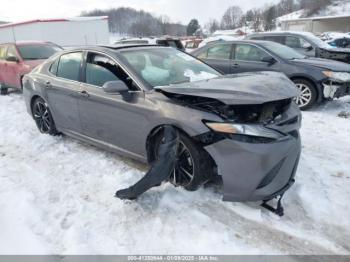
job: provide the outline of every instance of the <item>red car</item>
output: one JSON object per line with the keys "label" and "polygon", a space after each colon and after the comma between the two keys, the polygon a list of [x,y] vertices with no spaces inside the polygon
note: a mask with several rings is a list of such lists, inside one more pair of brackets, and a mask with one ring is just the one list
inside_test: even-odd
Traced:
{"label": "red car", "polygon": [[59,46],[49,42],[20,42],[12,43],[0,44],[0,95],[6,95],[9,88],[12,88],[22,90],[22,77],[44,61],[58,51],[63,50]]}

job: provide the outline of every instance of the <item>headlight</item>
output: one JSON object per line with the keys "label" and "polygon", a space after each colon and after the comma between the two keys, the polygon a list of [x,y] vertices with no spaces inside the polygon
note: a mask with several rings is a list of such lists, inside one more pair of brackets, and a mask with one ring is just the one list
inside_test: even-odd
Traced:
{"label": "headlight", "polygon": [[338,72],[328,71],[324,71],[323,74],[329,78],[330,78],[337,81],[346,82],[350,81],[350,73],[346,72]]}
{"label": "headlight", "polygon": [[268,138],[277,139],[281,138],[283,135],[278,132],[271,129],[266,128],[260,125],[253,124],[247,125],[249,124],[242,124],[220,123],[216,123],[206,122],[205,124],[212,130],[216,132],[228,134],[245,135],[249,136],[262,137]]}

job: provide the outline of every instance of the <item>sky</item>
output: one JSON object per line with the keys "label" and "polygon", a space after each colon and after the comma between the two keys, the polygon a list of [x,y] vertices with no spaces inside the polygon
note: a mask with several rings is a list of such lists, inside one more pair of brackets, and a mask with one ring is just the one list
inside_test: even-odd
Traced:
{"label": "sky", "polygon": [[73,17],[78,15],[83,11],[96,9],[117,8],[123,6],[131,7],[148,11],[156,15],[166,15],[170,18],[172,22],[180,22],[186,25],[193,18],[197,18],[201,24],[205,23],[211,18],[215,18],[220,19],[227,8],[232,5],[238,5],[245,11],[251,8],[265,6],[263,5],[276,2],[279,0],[188,0],[1,0],[0,11],[0,21],[6,21],[15,22],[43,18],[60,18]]}

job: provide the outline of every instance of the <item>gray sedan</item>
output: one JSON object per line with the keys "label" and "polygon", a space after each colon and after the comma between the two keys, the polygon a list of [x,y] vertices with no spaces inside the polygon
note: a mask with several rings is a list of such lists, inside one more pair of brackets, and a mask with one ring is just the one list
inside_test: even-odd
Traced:
{"label": "gray sedan", "polygon": [[350,65],[342,62],[318,58],[313,58],[307,57],[286,46],[277,43],[266,41],[256,41],[247,40],[243,41],[220,41],[209,44],[193,52],[192,55],[196,56],[210,65],[226,74],[260,71],[273,71],[285,73],[296,85],[300,90],[300,96],[295,100],[302,110],[310,109],[316,102],[320,102],[326,99],[338,98],[350,94]]}
{"label": "gray sedan", "polygon": [[111,47],[96,47],[64,51],[54,56],[23,78],[25,100],[28,111],[35,121],[40,132],[53,135],[62,133],[114,152],[142,161],[150,163],[157,159],[156,151],[162,140],[163,125],[172,125],[180,131],[181,136],[176,167],[173,171],[170,180],[174,185],[183,187],[188,190],[195,190],[201,185],[216,176],[222,176],[224,189],[224,201],[249,201],[268,200],[285,192],[293,183],[301,150],[299,132],[301,117],[299,109],[292,101],[299,93],[291,81],[280,73],[252,73],[226,77],[207,65],[187,54],[173,48],[147,45],[123,45]]}

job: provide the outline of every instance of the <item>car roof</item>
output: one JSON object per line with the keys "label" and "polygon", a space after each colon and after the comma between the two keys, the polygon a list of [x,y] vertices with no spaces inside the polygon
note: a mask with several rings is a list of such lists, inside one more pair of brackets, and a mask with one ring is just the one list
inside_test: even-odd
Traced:
{"label": "car roof", "polygon": [[250,36],[267,35],[285,35],[283,36],[292,35],[306,36],[314,36],[313,34],[309,32],[291,31],[275,31],[273,32],[261,32],[249,34],[247,37],[249,38]]}
{"label": "car roof", "polygon": [[269,42],[271,41],[257,40],[252,40],[246,39],[248,40],[243,39],[245,40],[219,40],[210,42],[205,45],[211,45],[219,43],[243,43],[250,44],[248,43],[253,44],[260,44],[268,42]]}
{"label": "car roof", "polygon": [[35,44],[40,45],[49,44],[53,44],[53,43],[45,41],[17,41],[15,42],[10,42],[0,43],[0,45],[7,45],[12,44],[20,46],[25,45],[31,45]]}
{"label": "car roof", "polygon": [[141,49],[153,47],[162,48],[172,48],[170,47],[163,46],[159,45],[145,44],[136,44],[132,43],[134,44],[119,44],[109,45],[89,46],[85,46],[77,47],[70,49],[64,51],[67,51],[62,53],[67,53],[77,51],[86,51],[84,50],[98,51],[103,52],[101,51],[109,52],[132,49]]}

